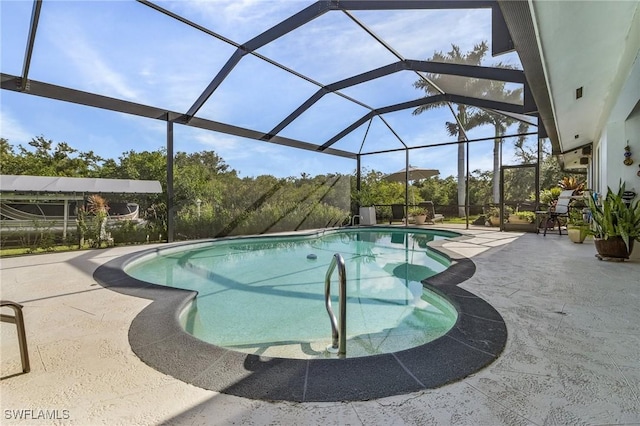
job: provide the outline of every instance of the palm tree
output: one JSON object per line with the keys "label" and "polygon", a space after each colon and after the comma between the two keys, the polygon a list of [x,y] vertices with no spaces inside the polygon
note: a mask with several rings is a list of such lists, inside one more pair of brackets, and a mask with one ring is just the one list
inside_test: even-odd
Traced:
{"label": "palm tree", "polygon": [[[505,134],[508,127],[518,122],[519,124],[518,133],[524,133],[528,128],[527,124],[508,116],[485,110],[481,113],[483,124],[489,124],[493,125],[495,133],[493,155],[493,164],[492,193],[493,203],[500,203],[499,180],[500,182],[499,174],[501,165],[500,150],[502,142],[502,138]],[[484,86],[482,90],[482,96],[491,100],[510,103],[517,103],[522,100],[523,88],[517,88],[513,90],[509,90],[505,88],[505,82],[493,80],[484,80],[481,84]],[[512,68],[501,63],[499,63],[493,66],[500,68]]]}
{"label": "palm tree", "polygon": [[[446,127],[450,136],[457,136],[458,144],[458,209],[460,218],[465,216],[466,194],[465,169],[465,147],[463,143],[466,139],[466,131],[487,122],[483,112],[473,107],[461,104],[456,104],[457,111],[453,112],[453,106],[449,105],[454,115],[455,122],[446,122]],[[470,96],[481,92],[482,86],[477,79],[441,74],[427,74],[426,78],[421,78],[414,83],[414,87],[425,91],[426,96],[430,96],[447,92],[449,88],[457,88],[457,92]],[[474,65],[480,65],[482,59],[488,50],[488,44],[484,41],[474,46],[473,50],[464,54],[460,50],[459,46],[452,45],[452,51],[445,53],[437,52],[427,61]],[[428,110],[440,107],[446,103],[434,103],[420,106],[413,111],[413,115],[418,115]]]}

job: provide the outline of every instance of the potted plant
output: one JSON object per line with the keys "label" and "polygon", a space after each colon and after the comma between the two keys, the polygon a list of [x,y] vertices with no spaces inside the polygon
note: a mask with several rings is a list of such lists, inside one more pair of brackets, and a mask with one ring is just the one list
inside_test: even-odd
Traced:
{"label": "potted plant", "polygon": [[488,225],[493,226],[499,226],[500,222],[499,221],[500,211],[499,207],[494,206],[489,208],[486,213],[488,221]]}
{"label": "potted plant", "polygon": [[[539,210],[540,212],[551,211],[554,209],[562,190],[563,189],[559,186],[548,189],[541,190],[539,195],[540,203],[543,205]],[[548,215],[544,215],[543,218],[546,217],[547,224],[545,226],[544,219],[540,221],[537,226],[541,228],[547,227],[552,228],[554,227],[554,222]],[[547,206],[546,208],[543,206]]]}
{"label": "potted plant", "polygon": [[360,217],[359,224],[364,225],[376,225],[376,212],[374,204],[374,200],[372,194],[367,190],[360,190],[354,195],[354,200],[357,204],[358,208],[358,213]]}
{"label": "potted plant", "polygon": [[529,211],[517,211],[509,216],[509,222],[515,224],[530,224],[534,223],[536,217],[535,212]]}
{"label": "potted plant", "polygon": [[584,215],[582,210],[576,209],[570,209],[567,227],[567,233],[570,240],[574,243],[583,243],[587,236],[589,232],[589,227],[588,223],[584,219]]}
{"label": "potted plant", "polygon": [[425,208],[419,207],[412,207],[410,208],[409,209],[409,215],[413,217],[416,225],[422,225],[426,223],[428,216],[429,212]]}
{"label": "potted plant", "polygon": [[[500,226],[500,210],[499,206],[493,206],[488,209],[487,214],[488,219],[492,227],[493,226]],[[509,219],[510,215],[513,210],[510,206],[504,206],[503,219],[505,222]]]}
{"label": "potted plant", "polygon": [[545,189],[540,192],[539,198],[541,203],[549,206],[553,205],[557,200],[562,192],[562,188],[558,187],[553,187],[549,189]]}
{"label": "potted plant", "polygon": [[581,195],[585,189],[586,181],[579,182],[577,178],[573,177],[563,177],[561,181],[558,182],[558,187],[562,190],[573,190],[574,194]]}
{"label": "potted plant", "polygon": [[625,184],[621,183],[616,194],[609,187],[606,195],[599,204],[592,196],[585,197],[591,215],[592,225],[591,232],[594,236],[596,248],[598,252],[597,258],[628,259],[633,249],[634,240],[640,240],[640,204],[638,200],[627,205],[622,197],[625,190]]}

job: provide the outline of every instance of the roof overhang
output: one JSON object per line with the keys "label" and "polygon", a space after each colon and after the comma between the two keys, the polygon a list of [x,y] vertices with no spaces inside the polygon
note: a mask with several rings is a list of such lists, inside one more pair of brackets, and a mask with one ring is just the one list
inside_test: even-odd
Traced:
{"label": "roof overhang", "polygon": [[497,0],[521,60],[529,86],[538,108],[538,113],[552,144],[553,154],[558,155],[566,168],[586,168],[588,163],[583,160],[582,148],[596,141],[601,137],[613,107],[640,49],[640,3],[636,1],[519,1]]}

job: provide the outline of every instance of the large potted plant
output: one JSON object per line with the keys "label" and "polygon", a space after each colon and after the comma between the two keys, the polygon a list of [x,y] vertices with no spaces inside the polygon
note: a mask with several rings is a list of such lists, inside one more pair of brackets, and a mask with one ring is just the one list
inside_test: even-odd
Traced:
{"label": "large potted plant", "polygon": [[640,240],[640,204],[639,200],[626,204],[622,196],[625,191],[625,184],[621,183],[616,194],[609,187],[605,197],[598,203],[589,195],[586,199],[591,216],[592,224],[591,232],[594,236],[596,248],[598,252],[597,258],[628,259],[633,249],[634,240]]}
{"label": "large potted plant", "polygon": [[362,189],[364,190],[357,191],[354,196],[354,200],[357,204],[359,208],[358,210],[359,218],[359,224],[364,225],[376,225],[376,210],[374,205],[374,198],[370,191]]}
{"label": "large potted plant", "polygon": [[424,225],[427,221],[429,218],[429,213],[427,209],[420,207],[412,207],[410,208],[409,209],[409,215],[413,217],[416,225]]}
{"label": "large potted plant", "polygon": [[517,211],[514,213],[509,215],[509,222],[513,224],[531,224],[535,222],[536,217],[535,212],[529,211]]}

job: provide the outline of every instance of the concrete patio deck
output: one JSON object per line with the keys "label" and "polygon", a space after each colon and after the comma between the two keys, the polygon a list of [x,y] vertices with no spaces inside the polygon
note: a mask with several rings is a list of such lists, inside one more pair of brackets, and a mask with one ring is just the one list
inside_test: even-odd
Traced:
{"label": "concrete patio deck", "polygon": [[109,291],[93,281],[93,270],[113,258],[151,246],[127,247],[0,259],[1,298],[23,303],[32,370],[27,375],[21,373],[15,326],[3,322],[0,335],[2,424],[125,424],[196,424],[428,424],[493,425],[640,424],[640,262],[636,260],[620,263],[597,261],[593,244],[572,244],[566,236],[506,233],[480,228],[467,231],[475,237],[470,240],[446,243],[447,248],[473,258],[477,268],[475,275],[460,286],[491,303],[503,316],[509,333],[506,348],[496,362],[463,380],[439,388],[375,400],[344,403],[304,403],[256,401],[197,388],[154,370],[138,359],[129,347],[128,332],[132,320],[150,301]]}

